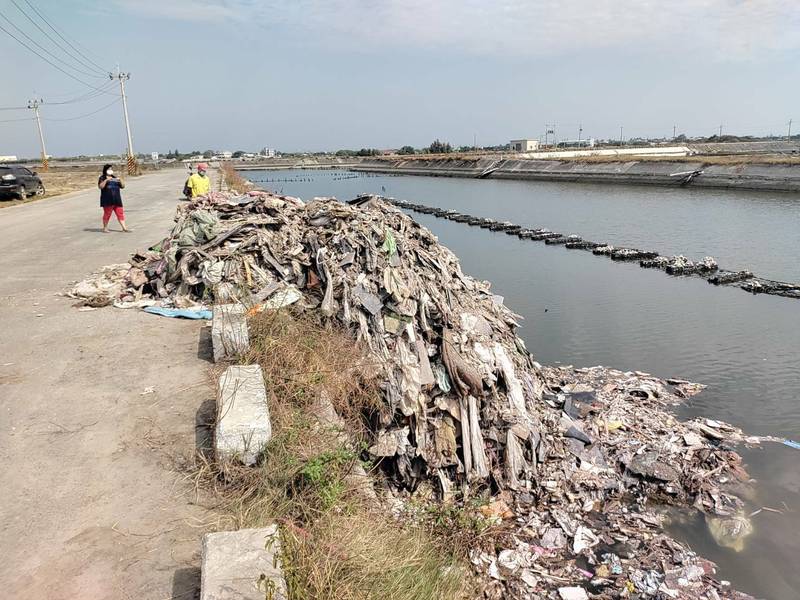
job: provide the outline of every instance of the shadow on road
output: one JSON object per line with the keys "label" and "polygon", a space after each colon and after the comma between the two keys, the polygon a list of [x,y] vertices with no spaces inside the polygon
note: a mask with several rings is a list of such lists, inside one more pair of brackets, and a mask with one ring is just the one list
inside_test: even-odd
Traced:
{"label": "shadow on road", "polygon": [[200,596],[200,589],[201,569],[196,567],[189,567],[176,570],[173,577],[172,594],[172,599],[189,600],[199,600]]}

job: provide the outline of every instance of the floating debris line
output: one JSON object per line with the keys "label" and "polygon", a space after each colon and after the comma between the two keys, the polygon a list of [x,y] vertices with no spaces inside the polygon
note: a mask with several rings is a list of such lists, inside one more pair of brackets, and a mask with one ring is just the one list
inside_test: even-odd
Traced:
{"label": "floating debris line", "polygon": [[638,261],[642,268],[660,269],[671,275],[678,276],[702,276],[711,284],[735,286],[754,294],[767,294],[800,299],[800,284],[776,281],[756,276],[748,270],[734,271],[720,269],[715,259],[708,256],[699,261],[691,261],[682,255],[664,256],[654,251],[645,251],[634,248],[618,247],[605,243],[586,240],[575,234],[566,235],[543,228],[527,228],[508,221],[499,221],[489,218],[473,216],[449,209],[442,209],[391,198],[382,199],[400,208],[498,232],[514,235],[524,240],[543,241],[548,245],[562,245],[569,249],[577,249],[590,251],[595,255],[606,256],[616,261]]}

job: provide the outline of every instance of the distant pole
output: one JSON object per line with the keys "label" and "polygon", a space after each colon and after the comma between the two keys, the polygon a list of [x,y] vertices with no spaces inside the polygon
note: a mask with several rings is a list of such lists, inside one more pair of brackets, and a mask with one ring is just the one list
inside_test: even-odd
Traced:
{"label": "distant pole", "polygon": [[120,86],[127,137],[127,170],[129,175],[134,175],[137,171],[137,167],[135,157],[133,150],[131,133],[128,114],[127,101],[125,90],[124,82],[130,79],[130,73],[122,73],[117,65],[117,74],[109,73],[110,80],[118,79]]}
{"label": "distant pole", "polygon": [[723,126],[721,123],[719,126],[719,138],[723,137],[722,136],[722,130]]}
{"label": "distant pole", "polygon": [[620,126],[620,146],[624,145],[623,136],[623,126]]}
{"label": "distant pole", "polygon": [[578,140],[578,146],[580,146],[581,139],[582,135],[582,123],[579,123]]}
{"label": "distant pole", "polygon": [[792,119],[790,119],[788,123],[787,141],[791,141],[791,135]]}
{"label": "distant pole", "polygon": [[477,151],[476,133],[474,133],[473,136],[473,151]]}
{"label": "distant pole", "polygon": [[676,138],[676,130],[677,126],[675,125],[673,125],[673,137],[672,135],[673,142]]}
{"label": "distant pole", "polygon": [[28,102],[28,108],[34,110],[36,122],[37,122],[39,136],[41,148],[41,153],[42,171],[48,171],[48,160],[40,117],[39,108],[42,103],[43,105],[43,99],[35,99]]}

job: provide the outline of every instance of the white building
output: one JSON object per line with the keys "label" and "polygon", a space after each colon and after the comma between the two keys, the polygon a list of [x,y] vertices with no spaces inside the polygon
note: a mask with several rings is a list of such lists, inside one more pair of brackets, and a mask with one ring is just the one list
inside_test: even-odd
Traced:
{"label": "white building", "polygon": [[518,152],[528,152],[537,151],[539,147],[539,141],[530,139],[519,139],[515,140],[511,140],[509,143],[511,151]]}

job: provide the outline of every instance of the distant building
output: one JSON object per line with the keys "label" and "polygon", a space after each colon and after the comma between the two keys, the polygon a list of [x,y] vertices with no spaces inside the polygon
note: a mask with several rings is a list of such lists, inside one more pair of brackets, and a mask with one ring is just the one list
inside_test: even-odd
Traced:
{"label": "distant building", "polygon": [[220,158],[224,159],[225,160],[229,160],[232,158],[233,152],[229,151],[224,151],[220,153]]}
{"label": "distant building", "polygon": [[17,156],[11,155],[6,155],[4,156],[0,155],[0,162],[13,162],[18,160]]}
{"label": "distant building", "polygon": [[557,142],[557,147],[570,148],[574,148],[587,147],[591,148],[596,146],[596,142],[594,138],[586,138],[588,139],[574,140],[562,140]]}
{"label": "distant building", "polygon": [[263,151],[263,156],[268,157],[266,158],[271,158],[275,157],[276,154],[275,149],[269,148],[264,148]]}
{"label": "distant building", "polygon": [[520,139],[516,140],[511,140],[509,144],[511,151],[520,152],[528,152],[537,151],[539,147],[539,141],[530,139]]}

